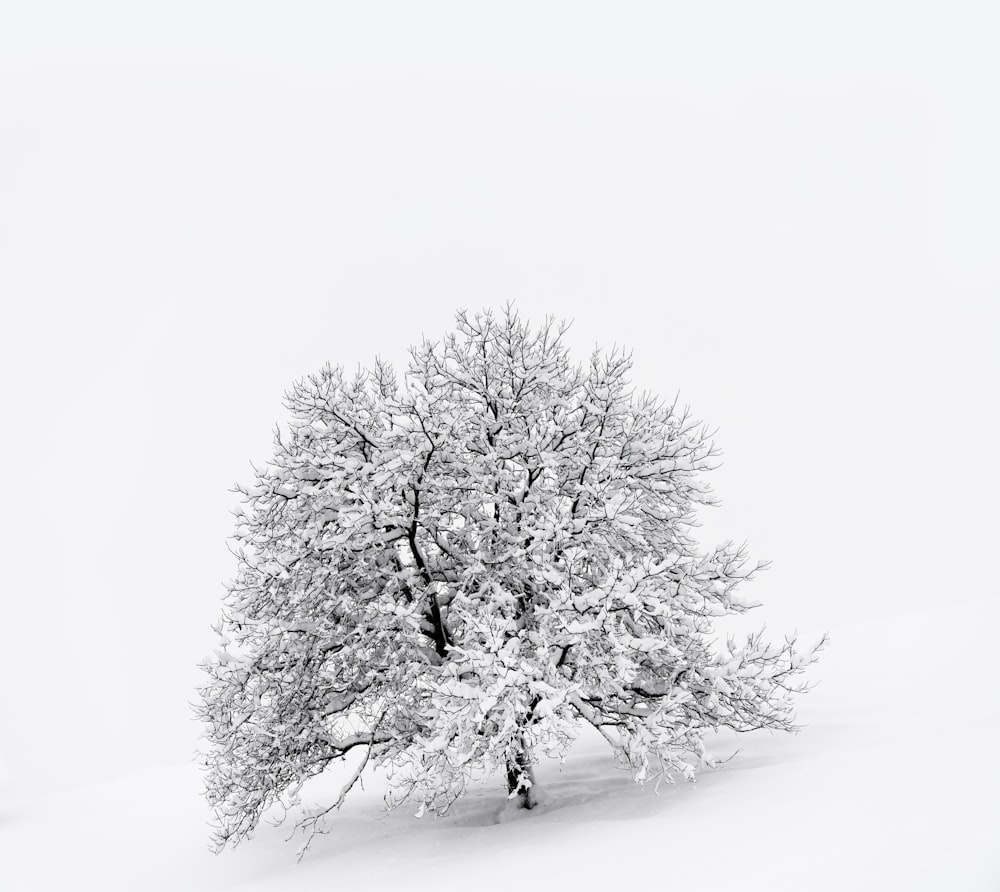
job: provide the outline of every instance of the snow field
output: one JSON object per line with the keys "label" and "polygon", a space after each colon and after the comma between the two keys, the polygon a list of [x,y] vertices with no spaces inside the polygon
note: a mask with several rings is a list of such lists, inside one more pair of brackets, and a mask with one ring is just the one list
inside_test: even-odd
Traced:
{"label": "snow field", "polygon": [[[795,736],[762,733],[718,735],[711,748],[718,757],[740,752],[716,770],[703,772],[695,784],[641,788],[616,767],[601,740],[583,736],[565,765],[542,764],[538,772],[546,803],[531,813],[506,811],[501,778],[479,785],[443,818],[415,819],[406,807],[384,816],[379,778],[370,774],[301,862],[295,861],[296,841],[286,842],[291,827],[262,826],[253,840],[219,857],[207,851],[208,822],[199,773],[194,764],[155,770],[44,797],[8,794],[0,809],[0,875],[4,892],[76,889],[125,890],[266,890],[507,888],[530,877],[531,886],[586,890],[639,883],[650,888],[696,887],[702,890],[958,890],[974,892],[1000,889],[1000,847],[995,802],[1000,786],[1000,767],[990,752],[1000,726],[991,638],[1000,618],[1000,604],[984,600],[965,618],[940,609],[835,629],[832,645],[810,674],[821,683],[800,701],[804,730]],[[343,778],[330,774],[307,791],[317,804],[336,792]]]}

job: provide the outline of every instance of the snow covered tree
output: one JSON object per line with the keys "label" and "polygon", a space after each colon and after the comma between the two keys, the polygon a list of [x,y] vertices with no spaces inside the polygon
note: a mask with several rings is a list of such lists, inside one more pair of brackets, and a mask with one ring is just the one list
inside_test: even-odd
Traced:
{"label": "snow covered tree", "polygon": [[359,747],[365,753],[359,766],[330,807],[300,815],[300,825],[312,832],[345,798],[367,764],[387,767],[389,806],[405,801],[442,814],[475,777],[500,772],[512,801],[530,809],[538,802],[533,767],[540,753],[562,758],[584,723],[595,727],[638,781],[692,778],[698,765],[713,764],[703,740],[713,728],[793,730],[792,696],[821,644],[800,652],[792,638],[770,645],[759,635],[717,646],[712,620],[753,607],[736,590],[760,568],[732,543],[702,552],[691,537],[697,507],[714,503],[703,476],[717,455],[705,427],[677,408],[629,387],[630,355],[594,352],[588,363],[573,365],[563,340],[567,325],[548,320],[535,330],[509,308],[499,314],[458,312],[455,332],[412,348],[405,376],[381,361],[352,377],[329,365],[285,394],[290,423],[275,435],[274,456],[243,494],[235,536],[238,571],[228,590],[197,713],[207,724],[207,797],[216,812],[216,847],[246,839],[270,805],[299,806],[302,784]]}

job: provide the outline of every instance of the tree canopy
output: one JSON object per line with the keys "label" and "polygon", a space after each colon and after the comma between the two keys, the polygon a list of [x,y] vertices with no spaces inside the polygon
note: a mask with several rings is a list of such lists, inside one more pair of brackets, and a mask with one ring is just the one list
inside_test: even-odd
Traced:
{"label": "tree canopy", "polygon": [[288,425],[275,436],[273,456],[243,493],[234,540],[239,567],[223,601],[219,647],[207,662],[198,713],[207,724],[207,796],[217,816],[215,842],[219,848],[249,836],[270,805],[297,806],[304,782],[358,748],[365,754],[340,795],[326,808],[299,816],[307,832],[342,802],[367,764],[389,768],[388,804],[411,803],[442,814],[475,777],[501,771],[512,799],[529,809],[537,802],[533,766],[540,753],[563,758],[583,725],[594,726],[639,781],[693,777],[696,767],[713,762],[704,747],[706,732],[716,728],[793,730],[792,694],[805,688],[801,675],[822,644],[800,651],[791,637],[771,645],[760,634],[718,645],[713,620],[754,607],[737,591],[760,567],[733,543],[702,551],[692,536],[698,507],[715,501],[704,477],[718,458],[709,433],[688,411],[630,386],[630,355],[617,349],[574,365],[564,342],[567,326],[550,319],[534,329],[510,309],[457,316],[454,332],[414,347],[402,377],[383,361],[350,377],[330,364],[287,391]]}

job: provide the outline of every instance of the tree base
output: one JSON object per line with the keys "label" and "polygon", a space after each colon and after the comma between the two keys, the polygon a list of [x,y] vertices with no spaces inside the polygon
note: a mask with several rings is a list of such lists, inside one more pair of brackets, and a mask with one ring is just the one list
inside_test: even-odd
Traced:
{"label": "tree base", "polygon": [[520,809],[529,810],[536,808],[541,802],[536,785],[532,785],[529,789],[520,791],[513,795],[508,795],[508,802],[512,807]]}
{"label": "tree base", "polygon": [[508,762],[507,775],[508,807],[514,809],[531,810],[537,807],[541,802],[533,766],[529,756],[522,750],[514,759]]}
{"label": "tree base", "polygon": [[496,823],[505,823],[528,818],[535,814],[543,813],[548,805],[548,799],[543,789],[534,784],[528,796],[530,806],[526,801],[524,796],[520,794],[506,799],[496,812]]}

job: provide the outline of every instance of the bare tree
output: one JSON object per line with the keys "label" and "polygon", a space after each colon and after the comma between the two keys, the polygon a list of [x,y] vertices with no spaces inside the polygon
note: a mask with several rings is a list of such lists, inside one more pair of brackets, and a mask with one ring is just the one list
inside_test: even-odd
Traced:
{"label": "bare tree", "polygon": [[249,836],[269,805],[298,806],[303,783],[360,746],[365,759],[330,808],[299,818],[313,832],[331,809],[339,807],[367,764],[390,766],[389,804],[407,801],[442,814],[477,775],[501,772],[511,798],[527,809],[537,803],[533,766],[540,752],[562,757],[584,723],[594,726],[639,781],[693,777],[697,766],[711,763],[703,739],[712,728],[793,730],[791,694],[804,689],[801,674],[823,643],[799,652],[791,638],[772,646],[758,634],[718,649],[713,643],[713,619],[756,606],[738,597],[737,587],[761,568],[730,542],[704,553],[691,536],[697,506],[714,503],[703,476],[717,455],[704,427],[685,411],[629,387],[630,356],[617,350],[574,366],[563,343],[566,326],[550,319],[534,330],[509,307],[499,315],[458,313],[455,332],[413,348],[403,380],[383,361],[349,379],[332,366],[294,385],[285,397],[291,424],[275,437],[273,458],[244,494],[235,537],[239,571],[229,587],[198,711],[208,726],[207,795],[217,815],[217,848]]}

